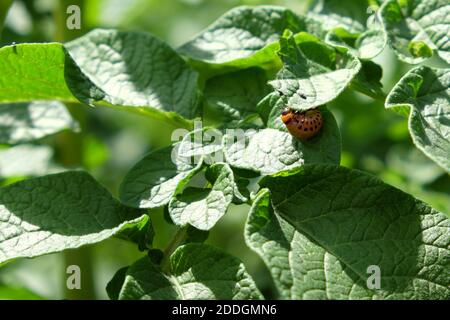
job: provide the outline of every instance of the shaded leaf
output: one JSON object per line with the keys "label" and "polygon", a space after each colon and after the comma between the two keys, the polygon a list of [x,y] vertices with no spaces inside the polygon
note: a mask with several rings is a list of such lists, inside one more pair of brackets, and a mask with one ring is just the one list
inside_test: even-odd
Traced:
{"label": "shaded leaf", "polygon": [[230,10],[194,38],[179,48],[179,52],[192,60],[195,65],[204,71],[214,72],[226,68],[238,68],[242,69],[254,66],[273,68],[280,64],[275,52],[278,48],[278,40],[286,28],[294,32],[307,31],[314,34],[320,34],[321,30],[317,23],[305,17],[298,16],[286,8],[274,6],[242,6]]}
{"label": "shaded leaf", "polygon": [[4,178],[11,177],[30,177],[44,175],[50,173],[54,169],[51,160],[53,156],[53,150],[49,146],[21,145],[5,149],[0,149],[0,177]]}
{"label": "shaded leaf", "polygon": [[196,164],[191,163],[189,158],[178,157],[176,149],[178,145],[153,151],[136,164],[127,174],[120,187],[120,198],[123,203],[129,206],[139,208],[153,208],[160,207],[169,203],[170,199],[178,188],[182,188],[194,174],[200,170],[202,166],[202,161]]}
{"label": "shaded leaf", "polygon": [[236,258],[229,255],[214,247],[201,244],[188,244],[178,248],[170,257],[170,270],[169,274],[164,274],[159,266],[154,264],[146,257],[138,261],[129,268],[119,298],[125,300],[133,299],[158,300],[200,300],[225,299],[229,300],[262,299],[262,296],[242,263]]}
{"label": "shaded leaf", "polygon": [[414,143],[422,152],[434,161],[448,172],[450,171],[450,69],[438,69],[422,66],[410,70],[394,87],[388,97],[385,104],[386,108],[394,110],[404,115],[409,115],[409,130]]}
{"label": "shaded leaf", "polygon": [[189,188],[178,194],[176,194],[169,204],[169,210],[171,218],[175,224],[182,226],[189,224],[194,227],[201,230],[210,230],[226,212],[233,199],[234,193],[238,190],[234,180],[234,176],[232,171],[227,164],[214,164],[218,171],[213,183],[211,189],[199,188]]}
{"label": "shaded leaf", "polygon": [[197,103],[197,73],[190,68],[177,53],[166,44],[149,34],[138,32],[124,32],[113,30],[104,30],[98,29],[65,45],[73,59],[90,81],[106,95],[103,99],[113,105],[133,107],[150,107],[167,112],[174,112],[188,119],[195,117]]}
{"label": "shaded leaf", "polygon": [[[322,165],[309,165],[264,179],[260,184],[270,191],[270,203],[268,192],[261,192],[252,209],[246,229],[247,242],[264,260],[270,269],[283,298],[306,299],[448,299],[450,295],[450,283],[447,275],[450,268],[450,222],[447,217],[407,194],[386,184],[372,176],[359,171],[336,166]],[[367,271],[370,266],[378,266],[380,270],[380,288],[369,288],[371,272]]]}
{"label": "shaded leaf", "polygon": [[78,123],[74,120],[66,109],[64,105],[58,102],[36,102],[32,103],[23,103],[0,105],[0,143],[10,144],[14,144],[33,141],[58,132],[67,129],[78,131],[79,127]]}
{"label": "shaded leaf", "polygon": [[450,64],[449,40],[450,26],[450,5],[447,0],[415,0],[399,2],[395,0],[389,0],[384,2],[380,10],[380,14],[389,39],[390,44],[400,59],[408,63],[416,64],[421,62],[430,57],[434,50],[444,60]]}
{"label": "shaded leaf", "polygon": [[314,108],[329,102],[336,98],[350,83],[359,71],[361,67],[359,60],[348,52],[346,53],[340,53],[334,48],[322,42],[317,38],[311,35],[304,33],[300,34],[298,38],[297,44],[291,32],[287,32],[280,40],[280,49],[279,54],[284,63],[283,67],[277,76],[277,79],[269,82],[272,87],[286,98],[287,105],[292,109],[302,111]]}
{"label": "shaded leaf", "polygon": [[155,234],[152,223],[150,219],[147,215],[144,215],[142,219],[136,223],[132,223],[124,225],[120,231],[116,235],[116,237],[124,240],[132,242],[137,244],[140,251],[144,251],[149,249],[152,245]]}
{"label": "shaded leaf", "polygon": [[256,113],[256,106],[261,99],[269,93],[269,88],[267,85],[267,78],[263,70],[254,68],[244,70],[226,74],[208,80],[206,84],[204,93],[207,103],[224,116],[224,120],[240,120],[252,114]]}
{"label": "shaded leaf", "polygon": [[108,297],[112,300],[118,300],[119,298],[120,291],[123,285],[125,280],[126,274],[129,268],[129,266],[120,269],[116,272],[111,280],[107,283],[106,287],[106,291],[108,295]]}
{"label": "shaded leaf", "polygon": [[140,211],[122,206],[101,186],[87,173],[74,171],[22,181],[0,189],[0,263],[6,261],[21,257],[34,257],[63,250],[77,248],[84,245],[96,243],[114,235],[126,224],[139,221],[142,215]]}
{"label": "shaded leaf", "polygon": [[325,107],[320,108],[324,121],[322,129],[316,137],[306,141],[299,140],[289,133],[280,119],[281,111],[284,107],[282,101],[275,105],[270,115],[268,124],[269,128],[257,131],[245,131],[242,136],[233,136],[229,134],[225,135],[223,141],[225,157],[226,161],[233,167],[255,171],[263,175],[272,174],[284,170],[300,166],[306,163],[332,163],[336,164],[340,163],[341,141],[339,129],[333,116]]}

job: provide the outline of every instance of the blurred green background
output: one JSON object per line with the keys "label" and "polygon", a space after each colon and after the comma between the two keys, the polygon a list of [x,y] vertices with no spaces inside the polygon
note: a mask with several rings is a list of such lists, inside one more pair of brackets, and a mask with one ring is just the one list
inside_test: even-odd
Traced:
{"label": "blurred green background", "polygon": [[[7,18],[1,41],[1,46],[13,43],[34,42],[68,41],[98,27],[148,31],[176,47],[189,39],[228,10],[239,5],[275,4],[288,7],[299,13],[305,13],[311,1],[291,0],[260,1],[256,0],[87,0],[82,1],[52,0],[16,0]],[[383,103],[347,90],[329,106],[337,119],[341,129],[343,145],[342,165],[367,171],[376,175],[385,181],[429,203],[446,214],[450,214],[450,177],[413,146],[407,128],[407,119],[384,110]],[[69,109],[82,125],[82,133],[64,132],[34,143],[49,150],[50,163],[45,164],[47,169],[84,167],[116,196],[120,182],[128,170],[145,154],[151,150],[170,144],[171,133],[175,128],[164,123],[148,119],[141,116],[103,108],[91,108],[73,104]],[[102,243],[82,249],[42,257],[30,260],[18,260],[0,267],[0,299],[107,299],[105,285],[119,268],[130,264],[143,255],[134,245],[121,240],[111,239]],[[244,225],[249,206],[233,206],[211,232],[207,242],[220,247],[243,260],[259,287],[267,298],[276,298],[274,288],[267,270],[261,260],[245,246],[243,234]],[[392,87],[410,67],[398,61],[388,47],[375,61],[383,67],[383,79],[384,90],[387,94]],[[155,247],[163,248],[173,234],[174,228],[165,223],[162,210],[151,212],[156,232]],[[82,30],[69,32],[65,27],[66,9],[69,4],[78,4],[82,9]],[[66,265],[79,264],[82,271],[82,291],[67,291],[65,283],[67,278]],[[20,176],[0,180],[3,185],[24,178]]]}

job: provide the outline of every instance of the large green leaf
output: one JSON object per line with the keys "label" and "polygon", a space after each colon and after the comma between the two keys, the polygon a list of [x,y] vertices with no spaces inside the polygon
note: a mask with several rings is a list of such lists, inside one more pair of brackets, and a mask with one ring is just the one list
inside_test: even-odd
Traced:
{"label": "large green leaf", "polygon": [[113,30],[103,30],[99,29],[91,32],[84,36],[65,45],[73,59],[90,81],[106,95],[103,99],[113,105],[133,107],[150,107],[167,112],[174,112],[186,118],[193,118],[196,113],[198,95],[197,88],[197,73],[190,68],[176,52],[163,42],[147,33],[137,32],[124,32]]}
{"label": "large green leaf", "polygon": [[[246,228],[247,243],[261,256],[268,266],[279,289],[282,298],[309,299],[450,299],[450,281],[448,276],[450,269],[450,221],[445,215],[433,209],[424,203],[366,173],[337,166],[323,165],[308,165],[291,171],[265,178],[260,184],[271,193],[262,191],[253,206]],[[380,267],[380,288],[369,288],[366,283],[371,283],[371,266]]]}
{"label": "large green leaf", "polygon": [[212,188],[188,188],[177,194],[172,199],[169,204],[169,209],[170,215],[174,223],[181,226],[187,225],[191,225],[201,230],[210,230],[226,212],[233,199],[234,195],[237,191],[237,187],[234,180],[234,173],[227,164],[219,163],[212,166],[215,167],[213,175],[215,179],[212,182]]}
{"label": "large green leaf", "polygon": [[277,79],[270,82],[273,88],[287,98],[287,105],[291,108],[297,110],[306,110],[320,106],[329,102],[336,98],[350,83],[359,71],[361,67],[359,60],[348,52],[339,52],[334,48],[322,42],[318,38],[302,32],[296,40],[291,32],[286,32],[280,40],[280,49],[279,54],[285,65],[277,75]]}
{"label": "large green leaf", "polygon": [[311,11],[308,15],[321,22],[321,27],[328,32],[325,38],[327,43],[337,46],[348,48],[356,56],[361,59],[371,59],[381,53],[387,42],[387,38],[377,14],[368,15],[369,11],[368,5],[366,1],[343,0],[315,0],[312,5]]}
{"label": "large green leaf", "polygon": [[368,30],[361,34],[353,34],[341,28],[334,29],[327,33],[326,42],[331,45],[344,48],[349,49],[351,53],[361,59],[365,60],[372,59],[380,54],[383,50],[387,42],[387,35],[381,27],[379,28]]}
{"label": "large green leaf", "polygon": [[276,100],[277,102],[270,115],[268,124],[268,128],[257,131],[248,130],[237,136],[226,134],[223,140],[225,159],[232,167],[256,171],[263,175],[271,174],[288,169],[303,165],[305,163],[329,163],[340,164],[341,142],[340,131],[332,114],[324,106],[320,109],[322,113],[324,121],[323,128],[317,136],[307,141],[300,141],[289,133],[280,119],[281,111],[284,106],[282,100]]}
{"label": "large green leaf", "polygon": [[314,0],[308,13],[308,15],[319,21],[320,21],[322,28],[327,31],[338,27],[345,28],[348,32],[355,33],[360,33],[364,31],[365,27],[364,25],[367,19],[367,4],[365,1],[343,0]]}
{"label": "large green leaf", "polygon": [[177,156],[186,161],[192,161],[196,163],[203,158],[206,164],[213,162],[217,158],[221,158],[222,147],[221,144],[222,135],[221,131],[212,127],[196,127],[199,122],[195,122],[194,126],[194,130],[185,135],[181,141],[177,146]]}
{"label": "large green leaf", "polygon": [[202,166],[202,161],[195,163],[191,163],[189,158],[185,158],[177,156],[176,152],[178,145],[153,151],[136,164],[127,174],[120,187],[120,198],[123,203],[129,206],[137,208],[153,208],[160,207],[169,203],[170,199],[178,188],[182,188],[194,174],[200,170]]}
{"label": "large green leaf", "polygon": [[26,288],[0,284],[0,300],[44,300],[44,297],[41,296]]}
{"label": "large green leaf", "polygon": [[0,143],[13,144],[32,141],[58,132],[65,129],[79,130],[78,123],[74,120],[66,109],[65,106],[58,102],[36,102],[28,104],[24,103],[0,105]]}
{"label": "large green leaf", "polygon": [[0,149],[0,178],[23,177],[38,176],[48,174],[54,169],[51,160],[53,156],[53,151],[51,147],[43,145],[32,145],[24,144],[4,149]]}
{"label": "large green leaf", "polygon": [[128,223],[138,221],[142,214],[137,210],[127,208],[121,205],[101,186],[89,175],[83,172],[68,172],[22,181],[0,189],[0,263],[19,257],[34,257],[45,254],[56,252],[102,241],[112,236]]}
{"label": "large green leaf", "polygon": [[[49,43],[47,44],[22,44],[7,46],[0,48],[0,83],[2,90],[0,90],[0,103],[13,103],[17,102],[42,101],[56,100],[70,102],[76,102],[77,100],[73,95],[71,90],[66,82],[65,75],[66,67],[71,64],[62,44],[56,43]],[[75,72],[77,69],[70,69]]]}
{"label": "large green leaf", "polygon": [[263,299],[250,276],[246,271],[242,262],[220,250],[211,246],[200,244],[188,244],[178,248],[170,257],[170,269],[167,274],[163,273],[160,266],[153,264],[148,257],[143,258],[131,266],[126,274],[124,283],[119,295],[119,299],[128,300],[144,299],[161,300],[171,299],[175,300],[210,300],[214,299],[225,300]]}
{"label": "large green leaf", "polygon": [[386,108],[391,108],[405,115],[409,115],[409,131],[416,146],[429,157],[448,172],[450,171],[450,69],[438,69],[422,66],[411,70],[394,86],[386,101]]}
{"label": "large green leaf", "polygon": [[207,81],[204,93],[207,103],[221,114],[225,121],[234,120],[241,120],[250,115],[256,113],[256,106],[261,99],[268,94],[269,88],[267,85],[267,78],[263,70],[255,68],[248,69],[227,74],[213,78]]}
{"label": "large green leaf", "polygon": [[65,102],[83,102],[90,105],[96,104],[146,115],[187,127],[192,124],[184,118],[193,118],[196,113],[198,103],[197,74],[168,45],[148,34],[136,32],[121,32],[113,30],[96,30],[64,46],[58,43],[38,44],[21,44],[0,48],[0,103],[7,103],[55,100]]}
{"label": "large green leaf", "polygon": [[450,63],[449,39],[450,27],[450,5],[448,0],[411,0],[405,1],[389,0],[384,3],[380,9],[380,14],[391,45],[400,59],[408,63],[419,63],[428,58],[436,51],[438,55],[448,63]]}
{"label": "large green leaf", "polygon": [[247,68],[253,66],[272,68],[280,64],[275,52],[278,48],[278,39],[287,28],[295,32],[306,31],[316,34],[320,33],[320,26],[315,22],[305,17],[298,16],[286,8],[274,6],[242,6],[233,9],[226,13],[196,37],[179,48],[179,52],[192,60],[201,69],[217,69],[226,67],[241,68]]}

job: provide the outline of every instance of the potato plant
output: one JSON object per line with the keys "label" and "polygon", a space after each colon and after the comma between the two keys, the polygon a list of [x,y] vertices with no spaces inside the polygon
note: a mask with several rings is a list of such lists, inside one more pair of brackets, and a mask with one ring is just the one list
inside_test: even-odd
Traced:
{"label": "potato plant", "polygon": [[[450,7],[445,0],[394,0],[361,2],[356,12],[346,11],[348,1],[313,1],[307,14],[276,6],[239,6],[228,11],[190,40],[175,48],[148,32],[111,29],[94,29],[70,41],[13,44],[0,47],[0,174],[3,182],[0,192],[0,269],[19,258],[32,258],[98,243],[112,237],[135,243],[143,257],[117,272],[105,288],[111,299],[266,299],[241,260],[206,240],[232,205],[249,208],[244,230],[246,244],[268,268],[278,299],[450,299],[450,207],[437,208],[367,172],[341,165],[343,144],[352,142],[342,140],[340,123],[333,103],[345,90],[383,103],[387,114],[407,116],[410,139],[427,164],[435,166],[447,178],[450,171]],[[171,145],[155,149],[130,168],[121,183],[117,197],[94,178],[88,168],[71,169],[70,160],[49,171],[39,165],[49,154],[31,143],[67,130],[84,131],[76,115],[83,105],[150,117],[175,128]],[[386,50],[392,50],[398,60],[411,65],[398,82],[388,89],[381,84],[383,70],[376,60]],[[158,233],[152,222],[155,211],[163,209],[166,223],[178,228],[165,248],[155,246],[153,239]],[[1,2],[0,19],[4,17],[10,1]],[[352,113],[357,114],[367,112],[355,102]],[[66,147],[77,156],[77,149],[67,141]],[[209,111],[212,121],[204,122]]]}

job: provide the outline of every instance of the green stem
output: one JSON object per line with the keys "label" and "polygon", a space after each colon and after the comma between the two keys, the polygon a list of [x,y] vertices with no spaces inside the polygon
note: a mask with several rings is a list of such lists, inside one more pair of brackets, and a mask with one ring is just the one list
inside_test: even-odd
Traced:
{"label": "green stem", "polygon": [[70,275],[66,273],[64,275],[65,299],[72,300],[94,300],[96,299],[93,275],[92,260],[92,253],[90,247],[83,247],[78,249],[64,251],[64,260],[66,268],[72,265],[75,265],[79,267],[81,272],[80,277],[81,285],[81,289],[69,289],[66,283],[67,279]]}
{"label": "green stem", "polygon": [[178,229],[176,233],[164,251],[164,256],[162,261],[161,262],[161,267],[164,273],[168,274],[171,270],[170,269],[170,257],[175,250],[185,241],[187,235],[186,231],[188,227],[185,227]]}
{"label": "green stem", "polygon": [[[87,247],[82,247],[77,249],[64,251],[64,260],[66,268],[71,265],[75,265],[79,267],[81,272],[81,289],[69,289],[66,283],[67,279],[70,275],[64,272],[63,278],[65,298],[71,300],[79,300],[96,299],[95,286],[91,252],[91,248]],[[81,167],[83,163],[82,149],[84,134],[67,131],[58,135],[56,143],[57,152],[61,163],[66,167]],[[80,34],[81,30],[68,30],[66,24],[67,15],[66,11],[68,6],[72,4],[78,5],[82,7],[83,1],[65,0],[59,0],[54,9],[54,19],[56,30],[54,41],[63,42],[73,39]],[[80,105],[72,104],[67,104],[67,107],[73,118],[79,122],[83,132],[87,122],[85,110]]]}
{"label": "green stem", "polygon": [[2,0],[0,3],[0,36],[3,29],[3,25],[7,15],[9,9],[12,3],[12,0]]}
{"label": "green stem", "polygon": [[[54,36],[54,40],[58,42],[64,42],[72,40],[81,36],[86,31],[84,22],[85,4],[85,0],[58,0],[55,6],[54,13],[54,18],[56,27],[56,31]],[[81,14],[81,29],[77,29],[71,30],[68,29],[66,23],[68,17],[67,8],[71,5],[76,5],[80,8]]]}

